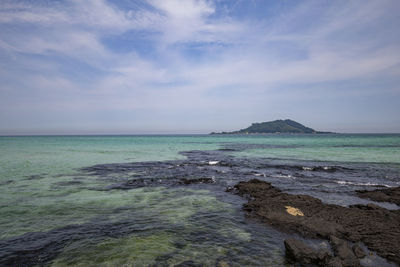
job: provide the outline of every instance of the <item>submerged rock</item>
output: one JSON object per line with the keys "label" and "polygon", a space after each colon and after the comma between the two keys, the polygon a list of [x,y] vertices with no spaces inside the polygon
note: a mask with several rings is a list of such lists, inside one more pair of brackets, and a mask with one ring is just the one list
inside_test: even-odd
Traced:
{"label": "submerged rock", "polygon": [[357,244],[355,244],[352,248],[353,251],[356,257],[360,259],[365,257],[366,255],[366,254],[362,248]]}
{"label": "submerged rock", "polygon": [[[316,238],[322,238],[330,241],[342,263],[346,264],[354,264],[358,260],[351,247],[347,244],[345,240],[353,242],[362,242],[370,249],[376,251],[380,256],[400,264],[400,210],[388,210],[375,205],[354,205],[347,207],[324,203],[320,200],[310,196],[304,195],[295,195],[284,193],[267,182],[254,179],[247,182],[239,182],[231,191],[236,192],[240,195],[247,197],[250,201],[242,207],[250,215],[258,218],[265,222],[282,230],[288,232],[298,233],[305,237]],[[286,211],[286,206],[295,207],[301,211],[304,216],[293,216]],[[332,264],[338,260],[332,259]]]}
{"label": "submerged rock", "polygon": [[183,178],[177,183],[182,184],[186,184],[184,185],[193,184],[203,183],[208,184],[215,183],[215,180],[212,178],[197,178],[189,179]]}
{"label": "submerged rock", "polygon": [[223,260],[219,260],[216,265],[218,267],[230,267],[230,265],[228,264],[229,263]]}
{"label": "submerged rock", "polygon": [[200,267],[203,265],[199,264],[198,264],[191,260],[187,260],[189,261],[185,261],[176,265],[173,266],[175,267]]}
{"label": "submerged rock", "polygon": [[104,190],[115,190],[113,189],[128,190],[134,188],[146,187],[157,186],[172,186],[179,185],[202,184],[211,184],[216,182],[214,178],[180,178],[182,179],[176,178],[169,179],[151,178],[137,178],[121,183],[112,184],[106,187]]}
{"label": "submerged rock", "polygon": [[362,198],[366,198],[379,202],[388,202],[396,204],[400,206],[400,187],[395,187],[397,188],[390,188],[371,190],[373,191],[365,190],[360,190],[356,191],[357,195]]}

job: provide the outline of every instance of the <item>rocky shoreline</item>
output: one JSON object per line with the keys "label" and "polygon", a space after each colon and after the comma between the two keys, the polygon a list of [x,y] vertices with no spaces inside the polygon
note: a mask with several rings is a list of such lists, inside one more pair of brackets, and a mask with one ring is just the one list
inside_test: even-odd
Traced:
{"label": "rocky shoreline", "polygon": [[365,252],[356,243],[364,243],[369,249],[374,251],[380,256],[400,265],[400,210],[388,210],[373,204],[363,205],[353,205],[346,207],[324,203],[319,199],[306,195],[295,195],[284,193],[267,182],[256,179],[246,182],[240,182],[232,188],[228,188],[228,191],[233,192],[245,197],[249,200],[243,207],[249,216],[259,218],[263,222],[289,233],[296,233],[307,238],[318,238],[328,240],[331,246],[331,250],[314,250],[299,240],[291,239],[285,240],[286,254],[289,259],[305,264],[315,264],[321,266],[360,266],[359,259],[365,256]]}
{"label": "rocky shoreline", "polygon": [[386,202],[393,203],[400,206],[400,187],[394,187],[396,188],[391,188],[379,189],[371,191],[367,190],[360,190],[356,191],[357,195],[362,198],[370,199],[374,201],[382,202]]}

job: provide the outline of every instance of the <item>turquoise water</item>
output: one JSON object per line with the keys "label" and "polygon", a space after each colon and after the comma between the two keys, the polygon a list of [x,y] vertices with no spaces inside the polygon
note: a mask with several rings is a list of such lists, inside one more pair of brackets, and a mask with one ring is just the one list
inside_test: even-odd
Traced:
{"label": "turquoise water", "polygon": [[[148,187],[109,190],[110,185],[127,181],[134,178],[144,177],[146,169],[113,172],[106,174],[86,172],[83,168],[104,163],[102,171],[120,163],[141,162],[184,162],[190,160],[183,151],[218,151],[225,157],[253,162],[306,166],[342,166],[359,170],[358,174],[350,173],[323,174],[294,179],[297,173],[284,170],[269,173],[267,168],[262,174],[275,185],[284,189],[305,192],[311,188],[324,186],[335,190],[326,200],[336,203],[343,201],[362,201],[351,196],[352,187],[342,185],[364,186],[371,184],[394,186],[399,185],[400,169],[400,135],[280,135],[234,136],[197,135],[193,136],[40,136],[0,137],[0,240],[7,244],[14,240],[43,234],[54,249],[40,248],[43,265],[66,266],[115,266],[119,265],[138,266],[160,265],[171,266],[188,261],[198,265],[212,266],[226,262],[233,266],[280,266],[285,263],[282,242],[283,234],[246,219],[240,209],[245,200],[225,192],[225,186],[236,183],[235,177],[217,177],[219,185],[189,186],[168,186],[164,184]],[[310,194],[320,198],[318,191],[310,190]],[[3,245],[0,253],[7,253],[7,246]],[[148,171],[153,171],[158,165],[154,163]],[[158,172],[156,178],[162,180],[164,176]],[[361,170],[373,168],[365,174]],[[343,198],[343,191],[350,196]],[[71,239],[71,233],[77,238]],[[165,177],[169,175],[166,168]]]}
{"label": "turquoise water", "polygon": [[247,150],[241,153],[237,153],[238,156],[259,157],[290,159],[316,160],[327,161],[384,163],[400,163],[400,144],[399,135],[315,135],[307,135],[303,136],[272,136],[265,138],[254,138],[250,142],[260,144],[281,145],[282,147],[275,148]]}

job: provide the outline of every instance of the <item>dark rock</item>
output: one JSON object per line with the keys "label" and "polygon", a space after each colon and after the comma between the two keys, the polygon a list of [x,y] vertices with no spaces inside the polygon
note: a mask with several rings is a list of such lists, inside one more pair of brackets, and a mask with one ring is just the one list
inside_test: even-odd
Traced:
{"label": "dark rock", "polygon": [[196,184],[201,183],[210,184],[215,182],[216,181],[212,178],[201,178],[189,179],[183,178],[177,183],[182,184],[186,184],[184,185],[192,184]]}
{"label": "dark rock", "polygon": [[303,243],[302,241],[293,238],[289,238],[284,241],[286,251],[286,255],[288,259],[293,261],[298,262],[305,264],[315,264],[323,267],[326,263],[332,256],[327,250],[322,249],[317,251]]}
{"label": "dark rock", "polygon": [[357,244],[353,245],[352,249],[356,257],[360,259],[365,257],[366,255],[366,254],[362,248]]}
{"label": "dark rock", "polygon": [[225,191],[228,192],[234,192],[236,189],[234,187],[228,186]]}
{"label": "dark rock", "polygon": [[[400,210],[389,210],[373,205],[354,205],[349,207],[345,207],[324,203],[320,200],[306,195],[295,195],[284,193],[267,182],[255,179],[247,182],[239,182],[235,187],[237,194],[244,196],[250,196],[248,203],[244,205],[243,209],[248,212],[249,216],[256,217],[267,223],[287,232],[298,233],[305,237],[316,238],[321,238],[329,240],[331,236],[353,242],[363,242],[368,248],[377,252],[377,254],[389,260],[400,263]],[[337,251],[341,256],[341,260],[349,257],[349,260],[344,263],[348,264],[352,263],[355,256],[351,248],[349,250],[346,245],[338,246]],[[294,216],[288,213],[287,206],[300,211],[303,216],[300,215]]]}
{"label": "dark rock", "polygon": [[374,201],[381,202],[388,202],[396,204],[400,206],[400,187],[395,187],[397,188],[391,188],[379,189],[371,191],[365,190],[360,190],[356,191],[357,195],[362,198],[365,198],[370,199]]}
{"label": "dark rock", "polygon": [[174,243],[174,246],[179,249],[183,249],[186,245],[186,243],[178,241]]}
{"label": "dark rock", "polygon": [[217,150],[221,151],[237,151],[235,149],[229,148],[222,148]]}
{"label": "dark rock", "polygon": [[166,179],[146,178],[137,178],[132,180],[131,180],[121,183],[113,184],[107,187],[105,190],[115,190],[113,189],[128,190],[134,188],[146,187],[151,186],[163,185],[168,183],[171,182]]}
{"label": "dark rock", "polygon": [[335,257],[331,258],[327,261],[325,266],[328,267],[343,267],[342,263],[339,257]]}
{"label": "dark rock", "polygon": [[176,267],[199,267],[203,265],[196,264],[194,261],[190,260],[187,260],[189,261],[185,261],[176,265],[173,266]]}
{"label": "dark rock", "polygon": [[223,260],[218,260],[216,266],[217,267],[229,267],[230,265],[227,261]]}
{"label": "dark rock", "polygon": [[352,205],[350,205],[350,207],[355,208],[366,210],[387,210],[379,206],[372,203],[368,203],[367,205],[358,204]]}
{"label": "dark rock", "polygon": [[185,185],[196,184],[208,184],[215,183],[215,180],[212,178],[195,178],[191,179],[183,178],[179,179],[179,178],[164,179],[156,178],[137,178],[122,183],[112,184],[108,186],[105,190],[115,190],[113,189],[128,190],[134,188],[157,186]]}
{"label": "dark rock", "polygon": [[170,267],[170,265],[168,263],[169,260],[172,259],[174,254],[172,253],[168,253],[170,254],[161,255],[156,257],[155,261],[157,261],[153,264],[148,266],[151,267]]}
{"label": "dark rock", "polygon": [[359,260],[358,259],[349,245],[347,241],[338,238],[334,236],[331,236],[330,241],[332,247],[334,251],[335,255],[339,257],[343,266],[360,266]]}

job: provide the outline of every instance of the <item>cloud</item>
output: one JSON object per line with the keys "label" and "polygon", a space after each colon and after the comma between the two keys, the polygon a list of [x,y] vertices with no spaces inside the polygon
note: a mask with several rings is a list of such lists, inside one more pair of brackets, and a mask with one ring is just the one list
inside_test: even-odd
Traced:
{"label": "cloud", "polygon": [[162,41],[169,44],[180,42],[228,42],[232,40],[226,40],[228,34],[237,33],[242,30],[242,26],[237,22],[227,18],[209,19],[211,15],[215,14],[216,8],[214,3],[210,1],[198,0],[179,1],[179,0],[164,1],[160,0],[152,0],[148,2],[161,13],[160,24],[156,26],[162,33]]}
{"label": "cloud", "polygon": [[[217,110],[229,118],[233,107],[242,107],[249,112],[242,120],[249,120],[262,110],[254,105],[265,103],[263,114],[273,113],[272,108],[279,108],[279,101],[304,99],[304,87],[317,88],[316,97],[324,98],[324,91],[335,83],[344,82],[360,84],[366,79],[372,79],[377,85],[383,80],[397,80],[400,64],[400,35],[393,25],[398,25],[399,4],[395,1],[354,1],[350,2],[308,1],[298,5],[287,6],[283,3],[275,3],[278,14],[268,13],[270,17],[258,16],[234,8],[240,8],[239,2],[195,0],[182,1],[174,0],[153,0],[134,2],[95,0],[82,1],[70,0],[61,2],[35,1],[3,1],[0,7],[0,91],[2,110],[11,114],[7,119],[13,118],[25,123],[21,115],[13,115],[18,107],[26,111],[33,110],[39,114],[50,110],[55,113],[67,110],[94,113],[104,110],[124,110],[132,113],[144,110],[169,114],[200,112],[211,115],[210,110]],[[360,86],[348,87],[349,96],[362,95],[365,90]],[[397,91],[396,87],[391,84],[384,87],[386,91]],[[266,7],[255,1],[254,6],[260,12]],[[204,121],[203,129],[209,129]],[[299,113],[308,113],[306,108]]]}

